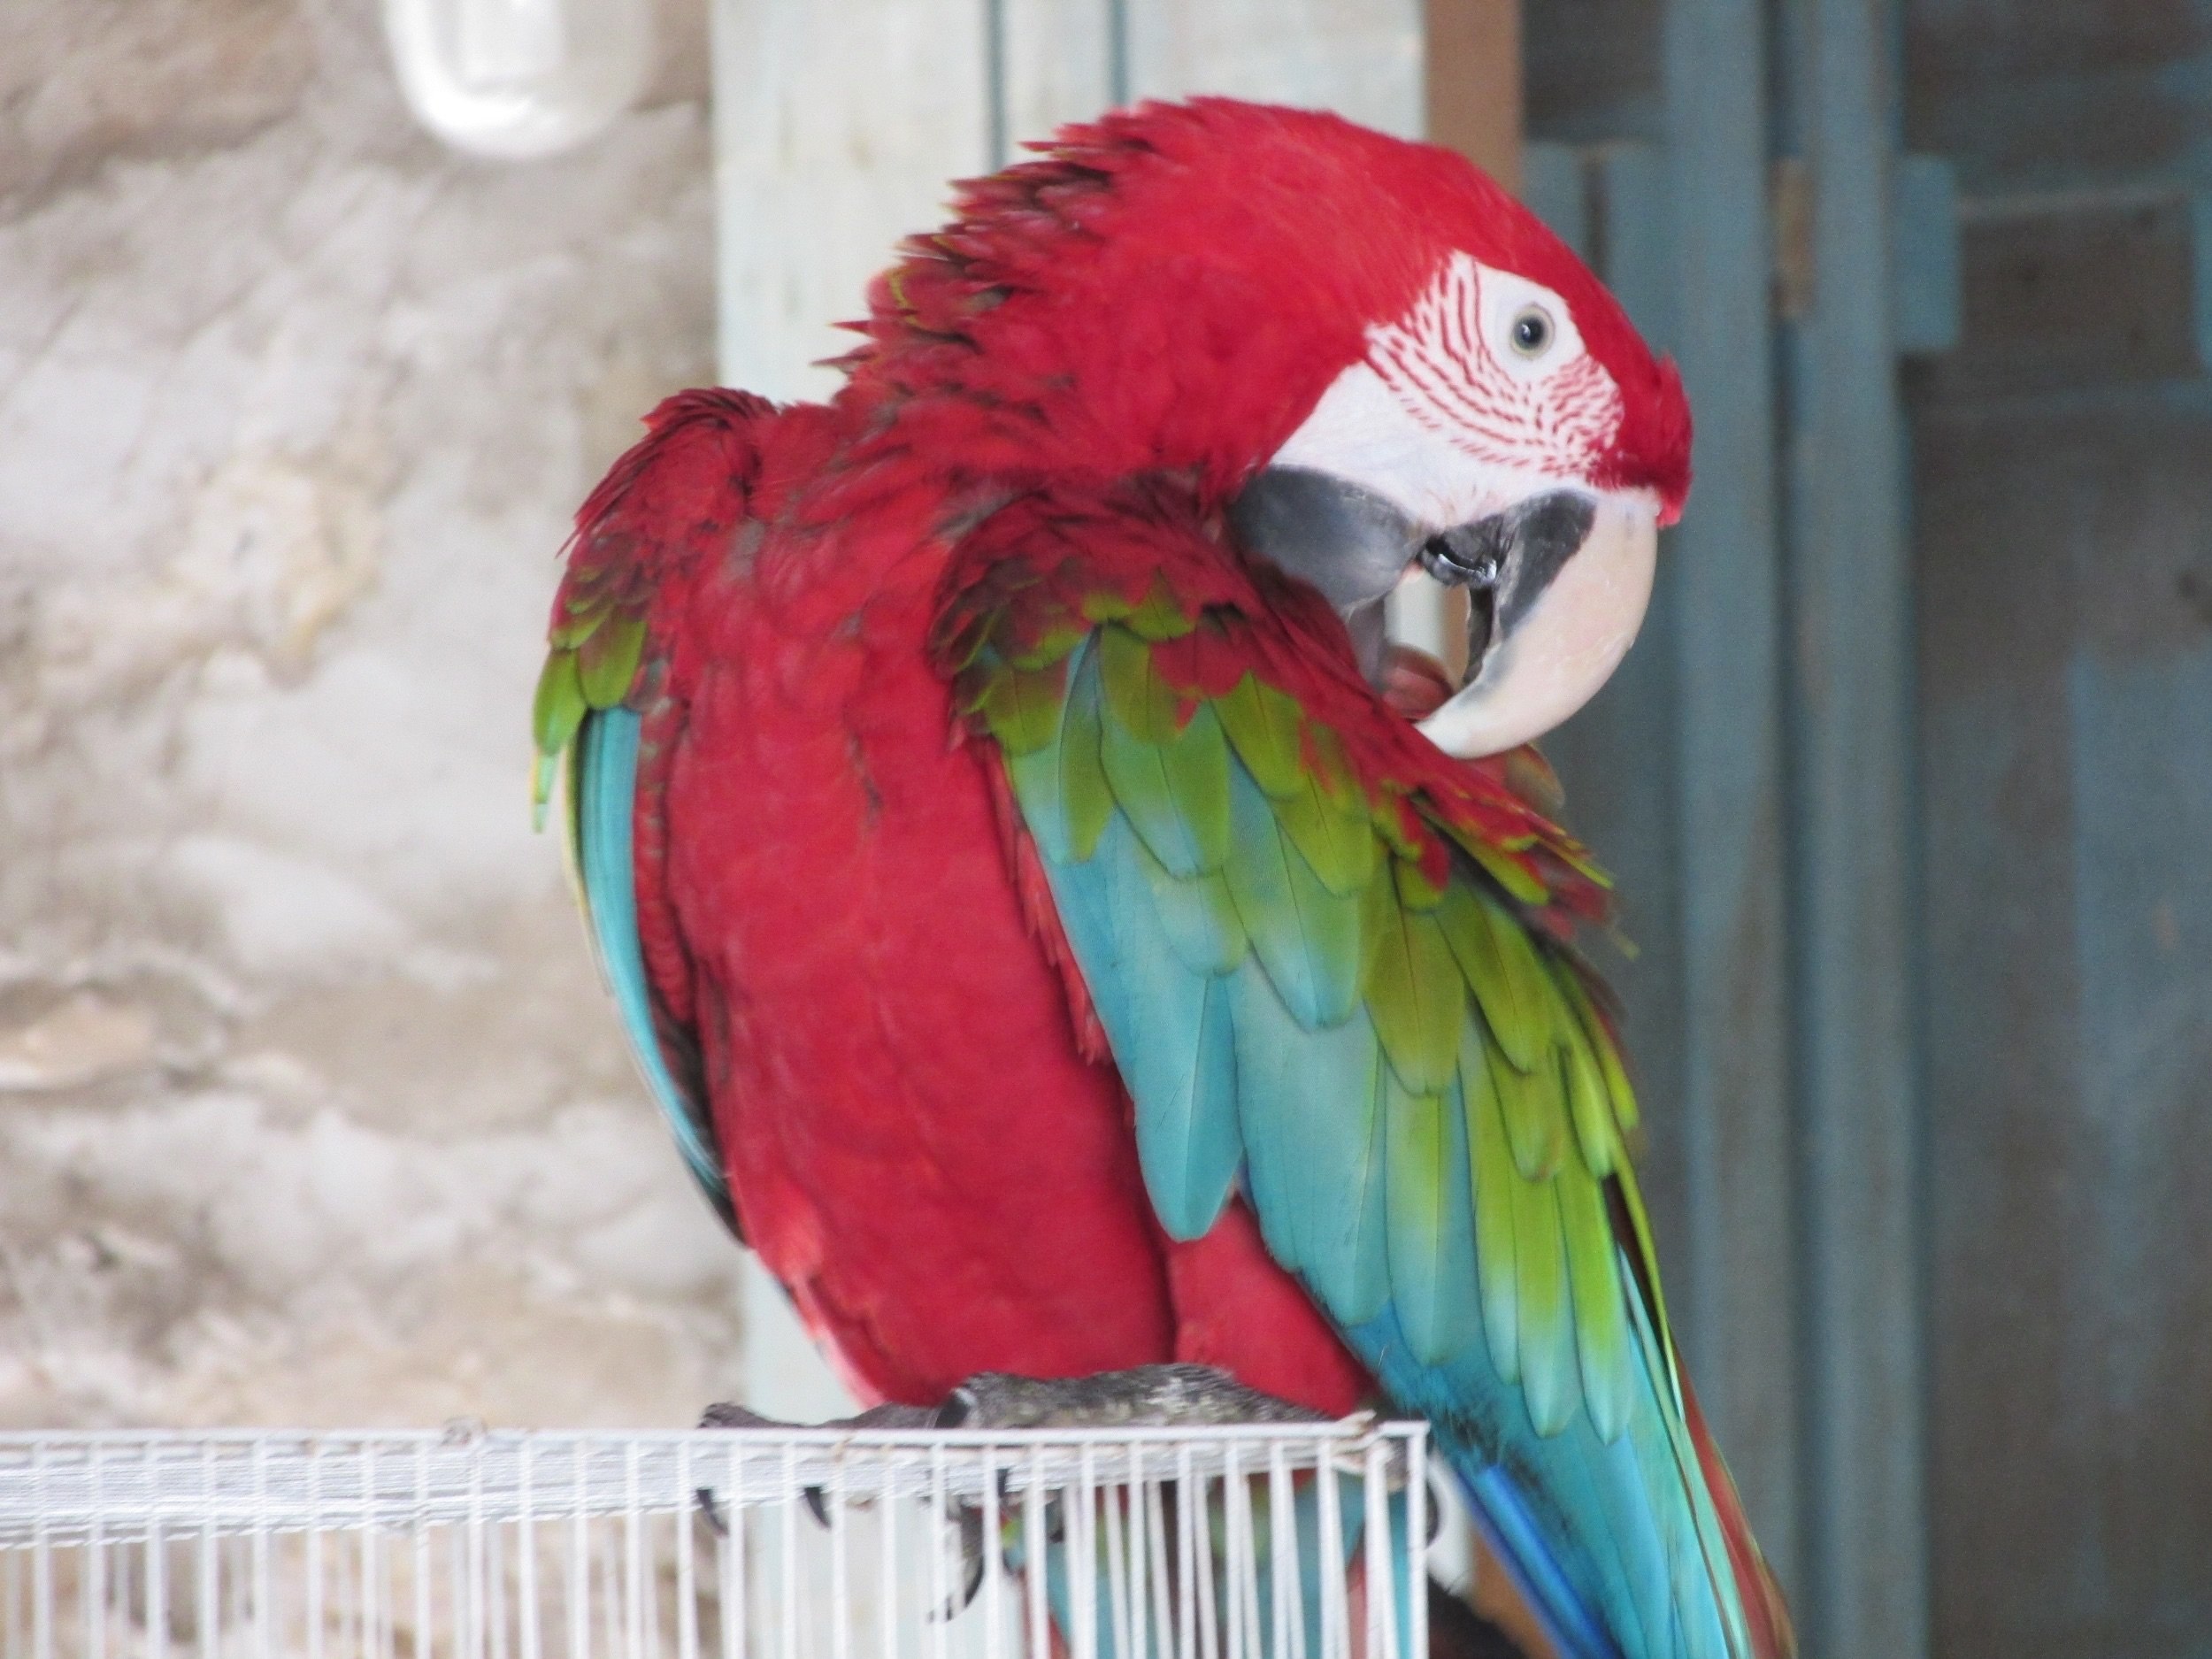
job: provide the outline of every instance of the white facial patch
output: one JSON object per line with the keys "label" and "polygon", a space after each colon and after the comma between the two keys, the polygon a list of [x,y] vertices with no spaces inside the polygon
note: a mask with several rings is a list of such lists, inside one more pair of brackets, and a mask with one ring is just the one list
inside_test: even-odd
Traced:
{"label": "white facial patch", "polygon": [[1540,283],[1455,253],[1402,319],[1368,329],[1366,357],[1342,371],[1270,465],[1321,473],[1377,495],[1412,520],[1417,534],[1434,534],[1507,513],[1557,491],[1588,496],[1596,511],[1583,544],[1543,577],[1543,592],[1493,645],[1474,678],[1419,725],[1445,750],[1467,758],[1500,752],[1537,737],[1575,712],[1606,680],[1632,642],[1648,603],[1655,559],[1658,503],[1650,490],[1602,491],[1588,481],[1617,435],[1624,403],[1612,376],[1591,356],[1563,298]]}
{"label": "white facial patch", "polygon": [[[1421,521],[1440,527],[1471,521],[1548,488],[1581,484],[1617,432],[1623,400],[1610,375],[1588,355],[1563,299],[1540,285],[1456,253],[1402,319],[1369,329],[1367,358],[1343,370],[1272,464],[1309,468],[1362,485]],[[1532,349],[1522,342],[1540,332]]]}

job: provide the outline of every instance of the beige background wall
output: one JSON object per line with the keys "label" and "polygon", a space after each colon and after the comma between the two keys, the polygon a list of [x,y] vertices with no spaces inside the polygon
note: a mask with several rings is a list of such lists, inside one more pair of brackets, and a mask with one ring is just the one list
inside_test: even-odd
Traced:
{"label": "beige background wall", "polygon": [[712,377],[712,251],[703,21],[672,4],[666,74],[649,106],[571,158],[514,166],[465,161],[418,131],[397,103],[371,0],[7,0],[0,34],[0,1425],[247,1422],[680,1424],[737,1380],[737,1255],[695,1199],[627,1070],[566,903],[556,847],[527,827],[526,709],[565,514],[662,392]]}
{"label": "beige background wall", "polygon": [[[821,357],[896,236],[933,219],[948,178],[987,168],[993,103],[1017,139],[1110,103],[1118,18],[1134,94],[1217,89],[1330,105],[1402,132],[1422,121],[1418,0],[1026,0],[1007,6],[994,61],[983,0],[661,0],[663,75],[642,109],[566,159],[511,165],[464,160],[421,133],[399,104],[372,0],[0,0],[0,1425],[225,1422],[676,1424],[731,1394],[801,1417],[839,1403],[783,1304],[710,1222],[632,1078],[566,902],[555,846],[527,830],[526,710],[565,516],[659,395],[715,376],[716,167],[723,216],[724,362],[738,381],[780,396],[818,394]],[[718,14],[719,157],[706,111],[709,4]]]}

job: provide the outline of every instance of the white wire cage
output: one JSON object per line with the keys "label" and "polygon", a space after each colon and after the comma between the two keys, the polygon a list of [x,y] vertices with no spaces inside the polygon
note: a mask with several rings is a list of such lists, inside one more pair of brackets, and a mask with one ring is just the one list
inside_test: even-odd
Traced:
{"label": "white wire cage", "polygon": [[[0,1436],[0,1659],[1413,1659],[1427,1651],[1425,1594],[1408,1593],[1404,1562],[1421,1558],[1432,1527],[1425,1425],[1356,1419],[1337,1424],[1194,1429],[899,1432],[712,1431],[681,1433],[107,1433]],[[1395,1546],[1400,1594],[1365,1594],[1391,1581]]]}

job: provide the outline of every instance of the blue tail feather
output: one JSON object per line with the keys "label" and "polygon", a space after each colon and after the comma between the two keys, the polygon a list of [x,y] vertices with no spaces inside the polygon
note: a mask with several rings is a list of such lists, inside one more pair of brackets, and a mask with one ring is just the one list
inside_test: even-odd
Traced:
{"label": "blue tail feather", "polygon": [[584,719],[574,741],[570,804],[572,846],[595,954],[640,1070],[674,1137],[687,1168],[726,1220],[733,1215],[719,1148],[713,1142],[704,1105],[678,1083],[662,1048],[638,930],[633,835],[641,719],[634,711],[618,707],[593,711]]}

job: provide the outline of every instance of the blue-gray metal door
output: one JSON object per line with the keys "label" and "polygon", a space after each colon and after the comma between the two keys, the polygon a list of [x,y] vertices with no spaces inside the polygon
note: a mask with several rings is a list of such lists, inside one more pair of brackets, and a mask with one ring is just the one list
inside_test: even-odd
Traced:
{"label": "blue-gray metal door", "polygon": [[1620,874],[1638,957],[1620,971],[1653,1109],[1652,1185],[1686,1346],[1817,1659],[2147,1659],[2212,1654],[2212,1208],[2197,1187],[2212,1155],[2212,399],[2203,375],[2212,135],[2212,10],[2196,0],[1528,0],[1532,192],[1681,357],[1699,414],[1698,492],[1666,562],[1655,618],[1617,684],[1556,745],[1574,821]]}

